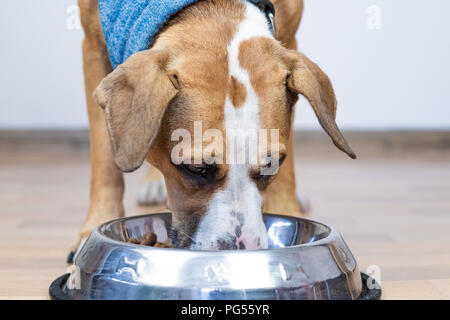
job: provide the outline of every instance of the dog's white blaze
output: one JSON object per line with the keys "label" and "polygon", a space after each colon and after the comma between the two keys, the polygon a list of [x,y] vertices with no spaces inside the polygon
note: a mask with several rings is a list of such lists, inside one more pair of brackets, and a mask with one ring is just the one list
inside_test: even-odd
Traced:
{"label": "dog's white blaze", "polygon": [[[261,213],[263,200],[254,182],[248,176],[248,165],[236,163],[230,157],[243,152],[248,155],[248,144],[244,145],[245,150],[240,150],[241,145],[237,144],[235,154],[228,154],[229,171],[225,188],[214,195],[209,204],[208,208],[197,229],[194,239],[195,243],[192,247],[201,248],[215,247],[215,241],[227,232],[234,234],[237,221],[230,216],[232,212],[243,214],[245,221],[242,227],[242,235],[250,241],[255,241],[259,238],[260,247],[267,248],[268,242],[267,231],[263,222]],[[232,40],[228,46],[229,77],[233,76],[246,87],[246,100],[241,107],[235,108],[227,97],[224,108],[225,118],[225,127],[227,131],[227,146],[233,137],[230,133],[230,129],[241,129],[256,132],[259,128],[259,105],[258,98],[250,82],[248,72],[241,67],[239,60],[239,50],[241,42],[256,37],[273,38],[265,16],[257,7],[245,1],[241,1],[246,7],[245,16]]]}

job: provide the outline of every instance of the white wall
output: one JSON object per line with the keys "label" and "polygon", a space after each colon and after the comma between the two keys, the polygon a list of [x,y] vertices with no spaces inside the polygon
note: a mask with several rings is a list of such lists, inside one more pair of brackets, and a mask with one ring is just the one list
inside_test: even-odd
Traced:
{"label": "white wall", "polygon": [[32,127],[47,128],[74,128],[87,127],[87,116],[85,108],[83,79],[81,65],[81,43],[83,36],[81,29],[71,30],[67,27],[67,9],[76,0],[3,0],[0,12],[0,35],[1,39],[0,62],[0,127],[7,128],[28,128]]}
{"label": "white wall", "polygon": [[[450,9],[450,0],[436,0],[430,1],[414,0],[306,0],[304,18],[298,35],[300,49],[318,63],[329,75],[333,82],[339,103],[338,108],[338,123],[343,127],[349,129],[409,129],[413,128],[428,129],[450,129],[450,20],[448,16]],[[304,103],[297,110],[296,124],[301,127],[316,127],[312,113]],[[375,30],[367,28],[367,21],[370,15],[366,14],[367,7],[377,4],[381,11],[381,29]]]}
{"label": "white wall", "polygon": [[[320,65],[329,75],[333,82],[339,100],[338,121],[343,129],[450,129],[450,81],[450,18],[450,0],[421,1],[417,0],[305,0],[304,18],[298,36],[301,50]],[[82,30],[74,26],[67,11],[76,0],[3,0],[0,15],[1,50],[0,55],[0,128],[87,128],[81,63],[81,50]],[[304,100],[297,107],[296,126],[300,128],[319,128],[311,110]],[[380,29],[370,29],[378,27],[376,16],[365,11],[372,5],[380,9]]]}

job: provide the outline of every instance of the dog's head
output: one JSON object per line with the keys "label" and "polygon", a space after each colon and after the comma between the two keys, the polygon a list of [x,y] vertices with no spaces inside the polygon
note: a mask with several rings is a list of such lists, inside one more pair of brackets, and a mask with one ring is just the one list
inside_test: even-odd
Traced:
{"label": "dog's head", "polygon": [[163,173],[168,191],[170,208],[173,214],[173,224],[176,229],[175,242],[177,246],[206,249],[259,248],[267,247],[267,235],[262,218],[264,192],[273,180],[287,155],[293,107],[300,93],[308,99],[320,123],[337,147],[353,157],[353,153],[335,124],[336,101],[332,86],[328,78],[319,67],[302,54],[285,48],[271,36],[264,17],[256,7],[241,7],[224,19],[220,13],[210,21],[206,19],[189,22],[189,15],[179,23],[172,24],[161,34],[152,49],[135,54],[104,79],[94,93],[97,103],[104,109],[114,151],[115,162],[120,169],[126,172],[138,169],[146,158]]}

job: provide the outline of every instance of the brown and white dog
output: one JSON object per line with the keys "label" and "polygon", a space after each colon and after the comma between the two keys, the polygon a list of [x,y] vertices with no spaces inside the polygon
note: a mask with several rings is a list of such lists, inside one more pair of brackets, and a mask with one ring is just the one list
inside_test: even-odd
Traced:
{"label": "brown and white dog", "polygon": [[[82,242],[96,226],[106,221],[124,216],[122,201],[124,189],[123,173],[138,169],[145,159],[164,176],[168,195],[168,205],[173,214],[173,224],[178,231],[174,238],[175,246],[202,249],[253,249],[267,247],[267,235],[262,218],[262,211],[297,216],[303,215],[295,191],[292,132],[293,108],[300,93],[308,99],[320,123],[338,148],[354,158],[354,154],[335,124],[336,101],[332,85],[324,72],[304,55],[296,51],[295,34],[301,19],[303,8],[303,0],[273,0],[276,12],[275,22],[277,29],[276,38],[271,34],[265,15],[255,6],[243,0],[204,0],[188,6],[171,19],[159,33],[150,49],[135,54],[113,71],[109,60],[98,12],[98,2],[93,0],[79,0],[82,23],[85,33],[83,46],[85,84],[90,125],[92,172],[89,212],[78,239]],[[214,128],[224,132],[229,128],[250,128],[279,129],[279,158],[283,163],[277,175],[267,177],[257,173],[266,164],[176,165],[171,161],[171,151],[176,143],[171,138],[172,132],[181,127],[193,132],[193,121],[202,121],[203,130]]]}

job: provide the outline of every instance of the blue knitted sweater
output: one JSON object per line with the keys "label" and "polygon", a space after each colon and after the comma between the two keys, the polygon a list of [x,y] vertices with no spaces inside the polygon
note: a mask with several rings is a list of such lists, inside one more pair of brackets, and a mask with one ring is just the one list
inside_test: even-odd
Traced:
{"label": "blue knitted sweater", "polygon": [[100,17],[110,59],[114,69],[119,65],[126,61],[131,55],[137,52],[148,49],[151,45],[156,34],[160,29],[169,19],[173,15],[185,7],[197,1],[198,0],[99,0]]}

